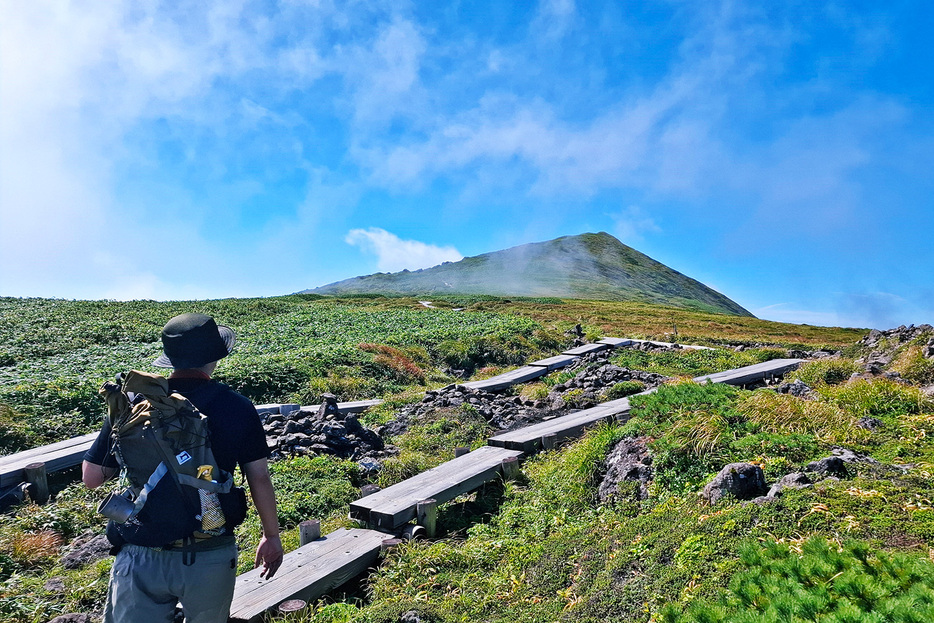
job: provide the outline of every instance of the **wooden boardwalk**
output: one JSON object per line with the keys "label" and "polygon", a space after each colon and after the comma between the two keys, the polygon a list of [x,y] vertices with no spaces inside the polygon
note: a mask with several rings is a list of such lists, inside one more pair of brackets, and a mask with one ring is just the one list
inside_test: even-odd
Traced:
{"label": "wooden boardwalk", "polygon": [[369,527],[385,530],[396,530],[416,517],[417,503],[433,498],[439,504],[471,491],[501,475],[503,460],[521,458],[522,452],[491,446],[484,446],[419,474],[402,482],[359,499],[350,504],[350,517],[366,523]]}
{"label": "wooden boardwalk", "polygon": [[[24,478],[23,469],[28,465],[35,463],[44,463],[47,473],[61,471],[81,464],[84,455],[97,437],[98,432],[88,434],[9,455],[0,457],[0,489],[21,483]],[[382,400],[367,400],[338,403],[339,409],[344,413],[359,413],[374,405],[382,403]],[[278,413],[281,405],[261,405],[257,408],[260,413]],[[319,405],[300,407],[303,412],[317,412]]]}
{"label": "wooden boardwalk", "polygon": [[529,366],[541,367],[546,368],[549,372],[558,369],[565,367],[577,361],[578,357],[573,355],[560,354],[555,356],[529,363]]}
{"label": "wooden boardwalk", "polygon": [[694,381],[699,383],[712,382],[741,386],[779,378],[789,371],[797,369],[804,360],[800,359],[776,359],[732,370],[695,377]]}
{"label": "wooden boardwalk", "polygon": [[367,570],[377,561],[383,541],[388,538],[385,533],[361,529],[341,529],[286,554],[277,573],[269,580],[260,577],[261,567],[247,572],[237,577],[229,620],[235,622],[258,621],[264,612],[290,599],[314,600]]}
{"label": "wooden boardwalk", "polygon": [[537,424],[512,431],[504,432],[488,439],[488,443],[492,446],[516,450],[526,453],[533,453],[544,447],[546,438],[551,438],[556,443],[581,436],[584,431],[602,422],[622,419],[630,412],[629,398],[623,398],[603,403],[598,406],[541,422]]}
{"label": "wooden boardwalk", "polygon": [[[370,568],[377,560],[384,540],[393,536],[416,517],[419,502],[431,499],[440,505],[503,475],[505,460],[511,464],[540,449],[580,435],[587,429],[604,421],[624,419],[630,411],[629,397],[491,437],[487,445],[350,504],[350,516],[366,524],[370,529],[339,530],[286,554],[282,567],[272,580],[259,578],[259,569],[238,576],[231,612],[231,622],[257,621],[265,611],[289,599],[314,600]],[[77,465],[96,436],[91,434],[0,458],[0,487],[18,484],[23,478],[23,468],[32,463],[44,462],[49,472]],[[605,338],[596,343],[584,345],[483,381],[464,383],[465,387],[494,391],[532,380],[569,365],[585,354],[646,342],[619,338]],[[800,365],[801,359],[780,359],[733,370],[696,377],[695,382],[715,382],[744,385],[778,377]],[[381,400],[337,403],[341,411],[357,414]],[[264,413],[278,413],[284,405],[259,405]],[[303,412],[317,412],[318,406],[287,405],[289,409],[299,408]]]}
{"label": "wooden boardwalk", "polygon": [[24,478],[23,470],[27,466],[34,463],[45,463],[47,472],[61,471],[80,464],[84,455],[97,436],[96,432],[14,454],[0,457],[0,489],[23,482]]}
{"label": "wooden boardwalk", "polygon": [[[570,438],[575,438],[581,435],[583,431],[605,421],[623,419],[629,412],[629,398],[623,398],[603,403],[595,407],[542,422],[531,426],[497,435],[488,440],[490,445],[529,452],[534,452],[543,447],[545,438],[550,437],[557,442]],[[696,377],[695,382],[714,382],[735,385],[744,385],[759,382],[763,380],[780,377],[787,372],[797,368],[803,360],[797,359],[777,359],[732,370]]]}
{"label": "wooden boardwalk", "polygon": [[477,390],[491,391],[497,391],[518,384],[524,383],[546,375],[550,372],[547,367],[528,365],[509,372],[498,375],[489,379],[467,382],[457,385]]}

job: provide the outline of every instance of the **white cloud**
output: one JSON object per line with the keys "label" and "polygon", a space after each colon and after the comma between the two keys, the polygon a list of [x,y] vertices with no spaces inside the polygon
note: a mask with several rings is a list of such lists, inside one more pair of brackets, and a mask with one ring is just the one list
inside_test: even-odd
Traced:
{"label": "white cloud", "polygon": [[641,241],[645,233],[660,233],[662,230],[644,209],[636,205],[632,205],[611,216],[614,223],[613,233],[619,239],[630,246],[634,243]]}
{"label": "white cloud", "polygon": [[539,5],[538,12],[531,25],[531,32],[546,39],[557,39],[563,36],[572,25],[576,14],[575,0],[542,0]]}
{"label": "white cloud", "polygon": [[413,116],[422,97],[419,76],[421,61],[428,45],[413,22],[397,18],[380,29],[375,39],[357,47],[339,61],[340,67],[354,90],[353,109],[354,121],[368,130],[373,123],[380,124],[392,119],[397,115]]}
{"label": "white cloud", "polygon": [[395,272],[405,269],[413,270],[432,267],[446,261],[459,261],[464,256],[452,246],[441,247],[413,240],[402,240],[396,235],[379,228],[352,229],[344,239],[348,244],[359,247],[366,252],[376,255],[378,267],[381,272]]}
{"label": "white cloud", "polygon": [[[175,224],[160,222],[139,223],[137,215],[114,203],[114,166],[124,154],[123,137],[141,121],[186,110],[184,103],[202,95],[219,73],[238,65],[224,54],[241,39],[228,16],[207,7],[205,36],[191,37],[171,12],[135,3],[34,3],[4,3],[0,9],[0,171],[0,260],[4,267],[1,286],[6,292],[34,295],[75,296],[87,291],[108,292],[107,278],[118,269],[130,281],[149,282],[148,270],[142,268],[133,276],[134,267],[150,265],[152,256],[141,256],[140,231],[157,238]],[[172,234],[164,236],[165,248],[186,237]],[[93,249],[108,249],[108,263],[103,265]]]}

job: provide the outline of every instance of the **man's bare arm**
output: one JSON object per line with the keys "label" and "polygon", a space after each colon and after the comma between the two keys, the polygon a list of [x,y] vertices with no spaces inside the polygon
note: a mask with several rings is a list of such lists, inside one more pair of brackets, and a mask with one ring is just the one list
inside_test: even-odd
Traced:
{"label": "man's bare arm", "polygon": [[244,464],[242,468],[249,484],[251,496],[259,514],[263,531],[262,537],[256,551],[255,566],[263,565],[264,569],[261,575],[270,578],[275,574],[282,562],[283,556],[283,549],[280,538],[275,494],[270,476],[266,458]]}
{"label": "man's bare arm", "polygon": [[85,460],[82,463],[82,480],[86,487],[90,489],[94,489],[98,487],[113,478],[117,472],[117,468],[98,465]]}

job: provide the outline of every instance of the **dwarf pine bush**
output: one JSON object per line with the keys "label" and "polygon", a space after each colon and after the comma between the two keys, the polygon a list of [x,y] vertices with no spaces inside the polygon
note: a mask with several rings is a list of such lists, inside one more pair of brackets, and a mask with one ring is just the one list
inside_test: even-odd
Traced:
{"label": "dwarf pine bush", "polygon": [[660,620],[669,623],[795,623],[809,621],[825,623],[919,623],[934,620],[934,563],[918,555],[871,551],[867,543],[856,541],[840,544],[817,536],[799,543],[747,543],[740,551],[740,567],[731,580],[727,591],[717,600],[699,600],[683,610],[672,604],[662,610]]}

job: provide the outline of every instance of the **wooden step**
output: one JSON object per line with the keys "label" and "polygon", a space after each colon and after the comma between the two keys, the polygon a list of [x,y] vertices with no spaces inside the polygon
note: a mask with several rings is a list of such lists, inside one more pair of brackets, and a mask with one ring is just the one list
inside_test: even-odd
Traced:
{"label": "wooden step", "polygon": [[527,365],[532,366],[544,367],[549,371],[551,371],[565,367],[577,361],[578,357],[573,355],[566,355],[562,354],[532,362]]}
{"label": "wooden step", "polygon": [[722,383],[740,386],[758,382],[767,379],[773,379],[778,378],[790,371],[797,369],[804,360],[798,359],[777,359],[722,372],[699,376],[693,379],[696,383],[711,382]]}
{"label": "wooden step", "polygon": [[318,598],[367,570],[377,561],[382,543],[389,536],[385,533],[361,529],[340,529],[286,554],[278,571],[271,579],[260,578],[261,567],[247,572],[237,577],[229,620],[233,622],[258,621],[263,613],[289,599],[301,599],[307,602]]}
{"label": "wooden step", "polygon": [[492,446],[506,448],[532,454],[542,448],[544,437],[553,435],[556,443],[567,439],[580,437],[584,431],[603,422],[624,419],[630,411],[629,398],[623,398],[606,402],[594,407],[544,421],[534,425],[500,434],[490,438],[487,442]]}
{"label": "wooden step", "polygon": [[23,469],[28,465],[39,462],[45,463],[47,473],[63,470],[81,464],[84,455],[98,435],[96,432],[47,445],[38,447],[0,458],[0,488],[14,485],[23,482]]}
{"label": "wooden step", "polygon": [[426,471],[404,481],[350,503],[350,515],[374,528],[385,530],[395,530],[416,517],[416,507],[419,502],[433,498],[440,504],[451,500],[462,494],[469,492],[500,476],[503,461],[510,458],[521,458],[522,452],[499,447],[485,446]]}
{"label": "wooden step", "polygon": [[466,382],[457,385],[477,390],[492,391],[497,391],[518,384],[524,383],[548,374],[549,369],[544,367],[529,365],[496,376],[488,379]]}
{"label": "wooden step", "polygon": [[570,355],[580,357],[592,353],[605,351],[611,348],[610,344],[597,342],[599,343],[586,344],[563,351],[563,355]]}

